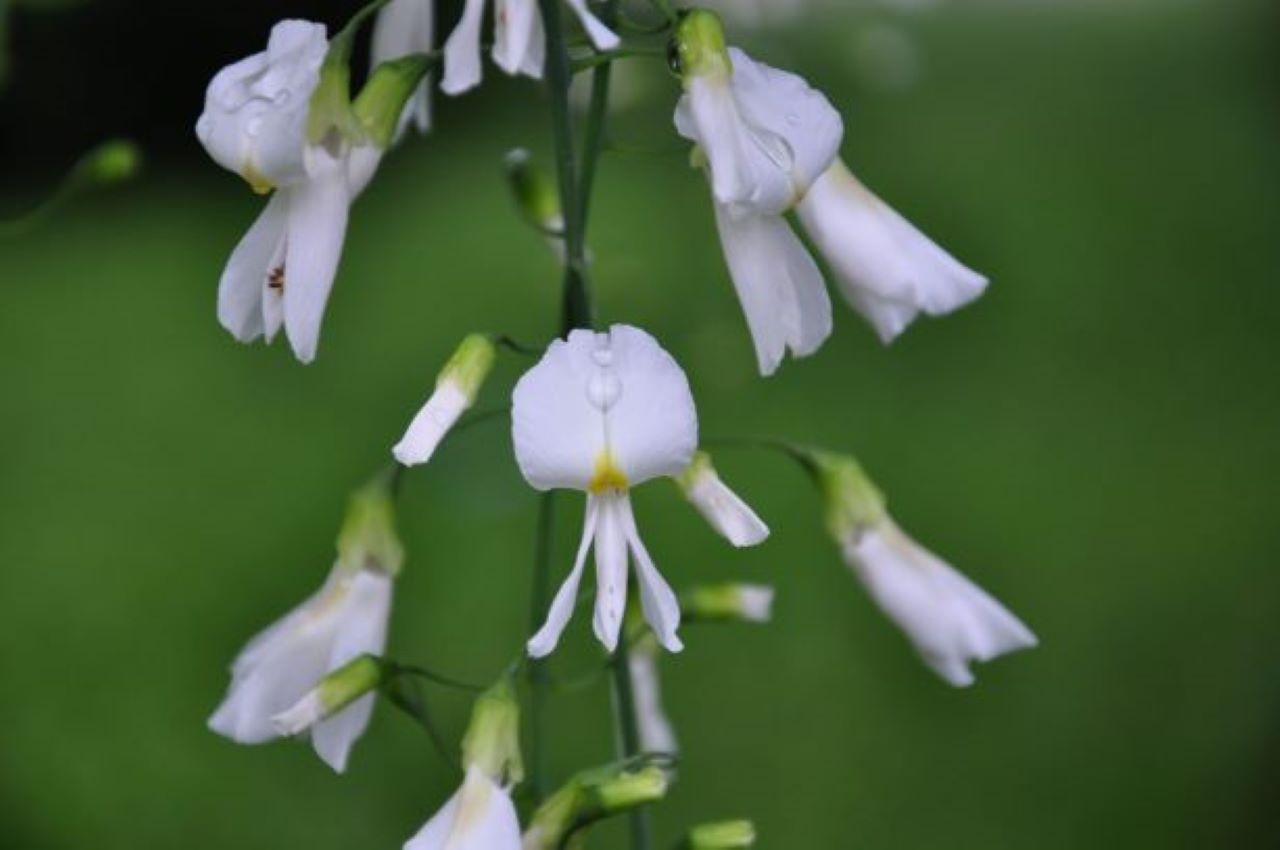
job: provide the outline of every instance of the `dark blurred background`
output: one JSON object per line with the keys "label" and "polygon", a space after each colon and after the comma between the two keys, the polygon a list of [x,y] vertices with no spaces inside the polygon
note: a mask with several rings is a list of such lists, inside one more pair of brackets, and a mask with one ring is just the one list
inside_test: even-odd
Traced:
{"label": "dark blurred background", "polygon": [[[730,578],[777,585],[776,622],[767,628],[688,627],[684,655],[662,660],[667,706],[685,748],[679,783],[655,815],[662,847],[697,820],[752,816],[767,848],[1275,848],[1280,828],[1280,539],[1276,519],[1280,357],[1280,16],[1271,0],[818,4],[759,26],[734,18],[733,39],[827,91],[848,120],[844,157],[889,202],[994,282],[980,303],[942,321],[923,321],[887,350],[847,308],[823,351],[761,382],[717,246],[706,191],[669,126],[677,87],[659,63],[630,62],[619,74],[612,152],[602,162],[591,230],[601,317],[650,327],[690,371],[705,433],[778,433],[856,452],[884,488],[902,525],[1003,600],[1038,632],[1043,646],[981,668],[976,688],[954,692],[933,678],[866,598],[823,535],[818,505],[803,478],[777,457],[725,450],[721,471],[770,521],[775,535],[756,551],[732,553],[661,483],[636,496],[648,548],[675,585]],[[107,136],[131,136],[145,148],[149,168],[136,183],[80,198],[0,251],[0,847],[23,848],[398,847],[443,800],[457,780],[406,718],[381,705],[345,776],[335,777],[301,744],[238,748],[204,729],[240,645],[322,581],[347,492],[380,465],[458,338],[479,328],[544,340],[554,331],[557,270],[543,243],[514,214],[499,172],[503,151],[524,144],[548,161],[548,125],[540,89],[486,68],[486,87],[460,100],[436,99],[436,132],[397,149],[356,207],[317,362],[301,368],[283,345],[240,347],[217,326],[212,307],[219,270],[262,202],[205,157],[191,132],[213,71],[262,47],[275,19],[301,15],[340,26],[354,2],[34,3],[8,7],[9,77],[0,97],[0,215],[36,205],[81,152]],[[535,496],[517,476],[502,424],[462,434],[407,482],[401,522],[411,558],[398,588],[391,652],[475,680],[493,676],[524,640]],[[552,762],[557,776],[610,757],[607,694],[600,689],[556,698]],[[566,677],[594,665],[597,651],[580,616],[553,666]],[[556,575],[567,569],[581,508],[563,498]],[[441,726],[456,739],[469,706],[447,691],[432,700]],[[503,362],[481,404],[501,404],[522,363]],[[448,33],[458,4],[442,3],[440,34]],[[608,828],[592,844],[624,846]]]}

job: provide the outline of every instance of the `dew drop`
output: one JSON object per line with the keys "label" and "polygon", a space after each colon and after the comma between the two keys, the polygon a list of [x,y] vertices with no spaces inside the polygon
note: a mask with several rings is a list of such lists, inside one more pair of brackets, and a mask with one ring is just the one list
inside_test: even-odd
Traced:
{"label": "dew drop", "polygon": [[260,116],[256,116],[248,120],[245,126],[245,131],[248,136],[255,137],[261,132],[263,120]]}

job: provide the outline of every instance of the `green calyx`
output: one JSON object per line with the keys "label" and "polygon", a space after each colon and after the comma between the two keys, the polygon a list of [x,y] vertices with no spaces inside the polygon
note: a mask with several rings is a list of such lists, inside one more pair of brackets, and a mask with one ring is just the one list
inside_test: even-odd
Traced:
{"label": "green calyx", "polygon": [[446,382],[453,382],[459,387],[469,400],[473,402],[492,368],[496,354],[495,344],[489,336],[482,334],[471,334],[464,338],[439,374],[437,380],[437,386]]}
{"label": "green calyx", "polygon": [[324,709],[325,717],[331,716],[361,697],[378,689],[383,681],[385,667],[381,659],[375,656],[366,654],[359,656],[326,676],[318,685],[319,696]]}
{"label": "green calyx", "polygon": [[702,477],[715,472],[711,457],[707,452],[699,450],[695,453],[691,462],[679,475],[675,476],[675,481],[683,492],[688,494]]}
{"label": "green calyx", "polygon": [[382,475],[353,493],[349,500],[348,507],[337,541],[338,561],[341,568],[354,573],[360,570],[370,570],[396,577],[402,568],[405,555],[403,546],[396,529],[396,512],[390,476]]}
{"label": "green calyx", "polygon": [[676,28],[668,47],[668,60],[672,71],[687,83],[691,78],[714,76],[728,78],[732,73],[732,64],[727,50],[721,18],[713,12],[701,9],[693,9],[683,14]]}
{"label": "green calyx", "polygon": [[693,827],[679,846],[683,850],[738,850],[754,846],[756,839],[756,831],[753,822],[745,820],[730,820],[703,824]]}
{"label": "green calyx", "polygon": [[386,149],[395,138],[403,109],[423,78],[434,66],[434,59],[426,54],[413,54],[379,64],[374,70],[352,106],[355,115],[367,137],[380,148]]}
{"label": "green calyx", "polygon": [[563,225],[563,214],[559,196],[559,190],[549,174],[535,163],[529,151],[521,147],[508,152],[504,160],[505,172],[514,198],[521,215],[531,224],[540,229],[557,229]]}
{"label": "green calyx", "polygon": [[884,496],[867,475],[857,460],[850,456],[820,451],[809,451],[806,456],[824,499],[826,520],[829,532],[839,541],[852,533],[858,533],[880,523],[886,515]]}
{"label": "green calyx", "polygon": [[478,768],[499,784],[512,785],[519,783],[525,776],[519,742],[520,712],[513,675],[505,674],[498,682],[476,699],[468,728],[462,742],[463,766]]}
{"label": "green calyx", "polygon": [[547,799],[534,813],[524,837],[524,850],[549,850],[572,845],[572,839],[584,828],[603,819],[663,799],[668,787],[668,777],[662,768],[652,765],[638,769],[627,769],[619,764],[579,773]]}

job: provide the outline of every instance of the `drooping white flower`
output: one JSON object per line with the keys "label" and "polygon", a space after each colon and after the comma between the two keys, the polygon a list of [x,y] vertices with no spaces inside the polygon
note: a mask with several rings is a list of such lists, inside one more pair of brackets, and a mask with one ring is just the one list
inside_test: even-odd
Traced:
{"label": "drooping white flower", "polygon": [[574,607],[587,554],[594,544],[597,578],[594,632],[611,652],[616,646],[625,608],[629,558],[634,562],[644,615],[661,644],[672,652],[683,648],[676,634],[680,617],[678,600],[659,572],[638,534],[628,490],[658,476],[676,476],[690,464],[697,444],[697,416],[685,373],[649,334],[632,326],[616,325],[606,332],[574,331],[566,341],[554,341],[540,362],[520,379],[513,396],[513,438],[517,460],[525,479],[538,490],[575,489],[588,493],[584,531],[572,571],[553,601],[545,625],[528,642],[529,655],[540,658],[553,651]]}
{"label": "drooping white flower", "polygon": [[[208,723],[211,729],[239,743],[259,745],[283,734],[274,719],[297,705],[323,677],[361,655],[383,653],[392,595],[392,579],[388,574],[367,570],[352,571],[337,566],[320,591],[279,621],[253,638],[236,659],[232,668],[232,683],[224,700]],[[344,770],[351,747],[367,726],[373,707],[373,694],[367,694],[340,712],[315,724],[309,731],[316,753],[338,773]]]}
{"label": "drooping white flower", "polygon": [[305,363],[314,359],[322,320],[341,255],[350,204],[372,177],[383,151],[374,144],[353,145],[338,137],[314,144],[308,140],[309,105],[320,80],[320,68],[327,50],[324,26],[301,21],[284,21],[274,26],[267,51],[221,70],[208,87],[205,110],[196,125],[197,135],[216,162],[242,175],[257,192],[275,191],[264,210],[233,251],[218,285],[218,317],[222,325],[243,343],[264,337],[269,343],[283,326],[297,358]]}
{"label": "drooping white flower", "polygon": [[444,437],[466,410],[470,408],[491,368],[495,353],[493,342],[483,334],[471,334],[464,340],[438,376],[434,392],[412,421],[402,439],[393,449],[393,454],[400,463],[407,466],[423,464],[429,460]]}
{"label": "drooping white flower", "polygon": [[773,587],[765,585],[734,583],[695,586],[682,593],[680,598],[682,614],[690,621],[713,622],[736,622],[762,624],[771,621],[775,591]]}
{"label": "drooping white flower", "polygon": [[707,453],[699,451],[690,466],[676,479],[683,493],[714,529],[736,547],[754,546],[764,541],[769,536],[769,529],[756,513],[720,479]]}
{"label": "drooping white flower", "polygon": [[836,274],[843,294],[888,343],[920,312],[937,316],[954,310],[981,295],[987,280],[964,267],[861,186],[837,157],[844,126],[828,100],[798,76],[758,63],[736,48],[725,48],[718,18],[711,12],[694,11],[682,19],[674,42],[685,91],[674,117],[679,134],[695,142],[711,182],[717,225],[730,273],[748,321],[762,375],[774,372],[789,349],[797,357],[817,351],[831,331],[831,308],[820,270],[782,216],[793,208]]}
{"label": "drooping white flower", "polygon": [[[541,78],[545,57],[545,34],[544,23],[536,0],[494,0],[495,29],[494,34],[493,59],[508,75],[522,74],[536,78]],[[445,74],[440,88],[449,95],[460,94],[478,85],[482,78],[481,35],[486,0],[466,0],[462,16],[445,44]],[[595,47],[602,51],[615,49],[620,43],[620,38],[589,11],[586,0],[564,0],[577,17]]]}
{"label": "drooping white flower", "polygon": [[961,264],[863,186],[842,162],[837,161],[816,181],[796,208],[802,224],[835,273],[838,286],[847,301],[874,327],[883,342],[889,343],[922,312],[935,317],[949,313],[980,297],[988,283],[986,278]]}
{"label": "drooping white flower", "polygon": [[[371,44],[371,69],[381,63],[415,53],[428,53],[434,49],[434,0],[391,0],[378,14],[373,30]],[[409,123],[413,123],[421,133],[426,133],[430,126],[430,81],[423,80],[405,107],[401,115],[397,138]]]}
{"label": "drooping white flower", "polygon": [[815,470],[826,500],[827,524],[846,561],[879,608],[901,629],[927,665],[954,687],[968,686],[975,680],[969,665],[1038,644],[1035,636],[1023,623],[986,592],[904,534],[886,511],[883,497],[852,458],[814,452]]}
{"label": "drooping white flower", "polygon": [[[368,725],[374,700],[367,669],[351,663],[363,656],[379,656],[383,653],[392,597],[392,583],[403,562],[403,550],[394,528],[394,508],[386,481],[376,481],[353,494],[338,542],[338,560],[321,589],[289,614],[251,639],[232,664],[232,682],[222,703],[208,721],[211,729],[241,744],[260,744],[283,735],[308,731],[317,754],[336,771],[343,772],[351,747]],[[341,669],[344,673],[328,693],[321,680]]]}
{"label": "drooping white flower", "polygon": [[519,850],[521,843],[520,827],[509,789],[524,777],[518,739],[519,709],[513,684],[506,676],[477,699],[463,744],[464,781],[458,792],[404,845],[405,850]]}

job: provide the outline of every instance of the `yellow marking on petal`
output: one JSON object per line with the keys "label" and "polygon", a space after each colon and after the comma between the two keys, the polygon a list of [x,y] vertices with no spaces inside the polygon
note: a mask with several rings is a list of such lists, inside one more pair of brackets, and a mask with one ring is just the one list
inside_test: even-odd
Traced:
{"label": "yellow marking on petal", "polygon": [[250,162],[240,174],[248,183],[250,187],[256,194],[263,195],[268,194],[275,188],[271,181],[257,171]]}
{"label": "yellow marking on petal", "polygon": [[599,495],[606,492],[626,490],[630,485],[625,474],[617,464],[610,453],[606,451],[598,456],[595,463],[595,469],[588,485],[589,492]]}

